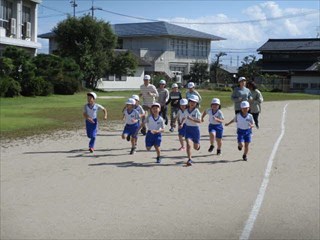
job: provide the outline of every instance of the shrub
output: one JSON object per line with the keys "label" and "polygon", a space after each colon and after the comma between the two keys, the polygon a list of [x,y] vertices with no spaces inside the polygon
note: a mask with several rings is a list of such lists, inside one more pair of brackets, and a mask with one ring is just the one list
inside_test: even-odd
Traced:
{"label": "shrub", "polygon": [[60,80],[55,82],[54,85],[54,90],[55,94],[69,95],[69,94],[71,95],[78,91],[80,86],[79,82],[75,79],[66,77],[63,78],[65,79],[60,79]]}
{"label": "shrub", "polygon": [[19,96],[21,91],[21,87],[19,82],[15,81],[13,78],[7,77],[2,77],[1,81],[0,82],[0,93],[1,97],[10,97]]}
{"label": "shrub", "polygon": [[53,89],[52,84],[45,80],[44,79],[43,77],[36,77],[29,80],[27,80],[23,82],[22,87],[22,95],[27,96],[46,96],[53,93]]}

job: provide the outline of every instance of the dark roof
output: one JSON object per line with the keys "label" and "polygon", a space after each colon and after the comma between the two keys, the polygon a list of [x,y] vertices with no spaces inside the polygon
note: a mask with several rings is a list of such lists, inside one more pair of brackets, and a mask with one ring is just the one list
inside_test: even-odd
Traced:
{"label": "dark roof", "polygon": [[265,71],[307,71],[316,71],[316,69],[314,66],[317,64],[313,62],[275,62],[277,63],[268,62],[262,64],[262,70]]}
{"label": "dark roof", "polygon": [[221,65],[220,68],[229,73],[234,74],[238,73],[238,67],[235,66]]}
{"label": "dark roof", "polygon": [[54,32],[47,32],[49,33],[39,34],[38,37],[41,38],[50,39],[55,37],[56,36]]}
{"label": "dark roof", "polygon": [[225,39],[214,35],[194,30],[176,25],[161,21],[157,22],[136,23],[118,24],[112,25],[112,26],[116,34],[120,37],[136,37],[159,36],[176,36],[188,38],[196,38],[214,40],[225,40]]}
{"label": "dark roof", "polygon": [[306,38],[304,39],[269,39],[265,44],[260,47],[257,51],[263,52],[272,51],[320,51],[320,38]]}

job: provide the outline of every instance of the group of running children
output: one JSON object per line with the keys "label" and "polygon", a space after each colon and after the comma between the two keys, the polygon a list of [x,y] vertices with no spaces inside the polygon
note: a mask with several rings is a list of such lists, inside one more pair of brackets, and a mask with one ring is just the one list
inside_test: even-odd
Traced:
{"label": "group of running children", "polygon": [[[186,151],[188,159],[186,163],[188,167],[193,165],[191,147],[196,150],[200,150],[200,131],[199,125],[204,119],[208,114],[209,118],[208,130],[210,138],[210,146],[207,152],[213,152],[215,141],[217,145],[216,155],[221,155],[224,116],[221,110],[220,98],[213,98],[211,102],[211,107],[207,109],[201,114],[199,108],[199,97],[195,95],[191,95],[188,99],[180,99],[180,108],[177,115],[178,129],[178,136],[180,144],[180,151]],[[131,142],[131,149],[130,154],[134,154],[136,150],[138,136],[139,130],[145,126],[148,130],[145,137],[145,145],[148,152],[154,146],[157,155],[155,163],[161,163],[161,152],[160,148],[162,139],[162,134],[165,128],[165,121],[160,115],[161,108],[160,104],[156,102],[151,105],[149,113],[145,112],[140,104],[140,100],[138,95],[133,95],[125,102],[126,106],[123,110],[123,117],[125,124],[121,137]],[[249,143],[251,142],[252,128],[254,124],[253,116],[249,112],[250,105],[246,100],[241,103],[241,111],[229,122],[224,125],[227,126],[234,122],[237,122],[237,131],[238,151],[244,150],[242,158],[246,162],[249,148]],[[97,111],[101,109],[104,113],[104,119],[107,119],[107,110],[102,106],[95,102],[97,95],[93,92],[88,92],[87,97],[88,103],[84,106],[83,115],[86,120],[86,129],[88,138],[90,138],[89,145],[89,151],[93,153],[97,132]]]}

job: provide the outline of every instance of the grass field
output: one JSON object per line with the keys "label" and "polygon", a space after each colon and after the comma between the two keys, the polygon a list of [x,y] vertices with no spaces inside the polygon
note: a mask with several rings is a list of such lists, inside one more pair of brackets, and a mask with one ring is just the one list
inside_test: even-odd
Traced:
{"label": "grass field", "polygon": [[[82,92],[71,96],[59,95],[54,95],[46,97],[27,97],[5,98],[0,98],[0,127],[1,139],[15,138],[36,135],[42,133],[49,133],[58,130],[70,130],[84,127],[82,112],[83,105],[86,103],[86,93]],[[120,91],[118,92],[99,92],[97,102],[107,108],[108,112],[108,121],[117,121],[121,119],[122,115],[121,111],[123,108],[125,100],[133,94],[137,94],[139,91]],[[213,97],[219,97],[223,107],[231,106],[230,92],[224,92],[203,90],[199,90],[203,100],[201,104],[201,111],[210,106],[210,102]],[[319,95],[312,95],[296,93],[276,93],[264,92],[263,96],[266,101],[299,100],[319,99]],[[98,98],[103,97],[119,96],[124,98]],[[185,97],[185,91],[181,92]],[[100,119],[103,114],[100,114]]]}

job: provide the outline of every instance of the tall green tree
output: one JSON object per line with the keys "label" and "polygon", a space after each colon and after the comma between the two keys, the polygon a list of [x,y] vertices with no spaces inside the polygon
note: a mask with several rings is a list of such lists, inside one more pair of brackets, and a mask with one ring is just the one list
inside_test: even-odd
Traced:
{"label": "tall green tree", "polygon": [[189,75],[183,77],[186,79],[190,81],[192,81],[198,84],[200,84],[209,79],[209,73],[208,69],[209,67],[208,63],[200,61],[197,61],[193,63],[193,65],[190,70]]}
{"label": "tall green tree", "polygon": [[254,80],[254,78],[260,76],[261,74],[260,72],[261,68],[259,65],[258,61],[256,60],[256,56],[252,55],[251,55],[244,57],[244,58],[242,62],[242,66],[240,66],[238,72],[239,76],[244,76],[249,80]]}
{"label": "tall green tree", "polygon": [[[131,74],[137,64],[131,64],[130,54],[123,56],[119,56],[120,59],[115,59],[118,57],[113,53],[117,42],[117,38],[112,29],[110,24],[87,15],[79,18],[69,17],[65,20],[61,22],[55,27],[53,31],[56,35],[56,40],[58,44],[57,54],[63,57],[72,57],[80,67],[86,86],[93,89],[97,87],[98,80],[106,75],[106,73],[111,73],[119,75],[124,75]],[[125,72],[120,66],[113,66],[113,64],[125,65]],[[124,63],[124,60],[129,60],[128,62]]]}
{"label": "tall green tree", "polygon": [[224,52],[220,52],[214,56],[217,57],[214,59],[210,65],[210,82],[214,82],[217,83],[219,76],[219,72],[221,65],[220,61],[222,57],[228,55]]}

